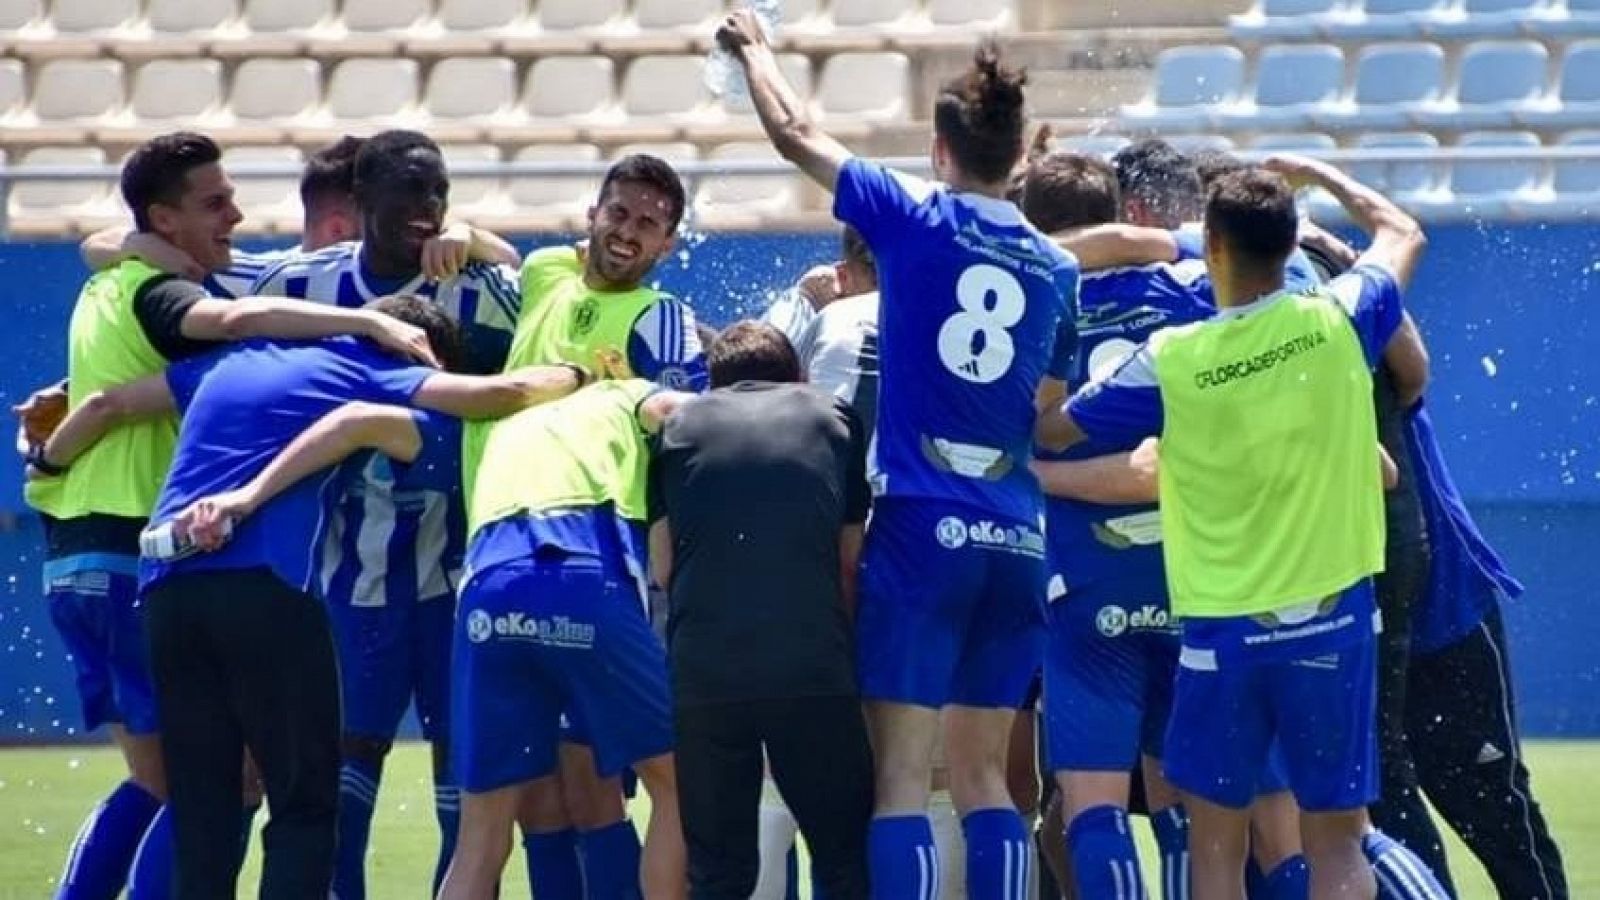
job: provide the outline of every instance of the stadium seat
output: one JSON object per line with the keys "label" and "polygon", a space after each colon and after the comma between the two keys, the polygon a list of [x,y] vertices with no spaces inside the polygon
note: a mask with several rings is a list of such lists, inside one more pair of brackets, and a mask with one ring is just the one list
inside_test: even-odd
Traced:
{"label": "stadium seat", "polygon": [[15,32],[20,31],[40,21],[43,17],[43,0],[0,0],[0,32]]}
{"label": "stadium seat", "polygon": [[1420,37],[1424,33],[1425,25],[1451,6],[1455,0],[1357,0],[1358,9],[1353,9],[1350,15],[1330,17],[1322,31],[1330,39],[1341,42],[1403,39]]}
{"label": "stadium seat", "polygon": [[50,13],[50,20],[57,31],[70,33],[106,31],[117,29],[132,24],[139,16],[139,0],[54,0]]}
{"label": "stadium seat", "polygon": [[438,18],[441,25],[447,32],[474,32],[499,30],[512,28],[525,20],[529,11],[529,3],[525,0],[440,0]]}
{"label": "stadium seat", "polygon": [[1377,129],[1406,127],[1410,121],[1410,114],[1422,105],[1436,101],[1444,84],[1444,52],[1438,45],[1424,43],[1401,43],[1366,47],[1359,57],[1353,94],[1350,98],[1312,114],[1313,122],[1320,128]]}
{"label": "stadium seat", "polygon": [[713,26],[714,20],[725,13],[726,8],[722,0],[634,0],[634,17],[636,25],[643,30],[676,29],[692,31],[698,35],[709,33]]}
{"label": "stadium seat", "polygon": [[522,105],[529,115],[537,119],[559,119],[592,118],[609,111],[614,105],[614,67],[611,59],[603,56],[557,56],[539,59],[529,68],[523,92]]}
{"label": "stadium seat", "polygon": [[552,31],[599,28],[607,25],[620,18],[625,12],[624,0],[539,0],[536,9],[540,28]]}
{"label": "stadium seat", "polygon": [[909,59],[903,54],[891,52],[867,52],[863,53],[841,53],[830,58],[823,68],[816,91],[816,102],[824,116],[886,121],[900,119],[906,115],[910,67]]}
{"label": "stadium seat", "polygon": [[271,122],[298,118],[313,111],[321,103],[321,78],[319,65],[311,59],[246,59],[235,72],[229,107],[236,118],[245,121]]}
{"label": "stadium seat", "polygon": [[[1558,200],[1583,200],[1592,204],[1600,199],[1600,166],[1591,161],[1557,161],[1554,165],[1553,181],[1552,186]],[[1600,150],[1600,130],[1587,130],[1566,135],[1559,142],[1560,147],[1580,147]]]}
{"label": "stadium seat", "polygon": [[[1353,177],[1375,188],[1404,198],[1430,194],[1438,190],[1440,178],[1438,163],[1420,160],[1415,162],[1367,163],[1352,163],[1348,168]],[[1402,132],[1398,133],[1372,133],[1359,136],[1356,141],[1357,149],[1435,151],[1439,145],[1437,138],[1431,134],[1420,132]]]}
{"label": "stadium seat", "polygon": [[1230,127],[1257,129],[1298,128],[1310,122],[1312,112],[1337,101],[1343,88],[1344,56],[1337,46],[1313,45],[1271,45],[1261,52],[1254,83],[1253,99],[1219,109],[1215,120]]}
{"label": "stadium seat", "polygon": [[[798,211],[801,187],[794,176],[788,174],[767,176],[714,174],[703,180],[695,194],[696,213],[710,224],[726,223],[737,218],[791,215]],[[729,143],[716,147],[708,157],[712,163],[737,160],[762,160],[776,162],[780,159],[769,143]]]}
{"label": "stadium seat", "polygon": [[1455,97],[1443,100],[1418,111],[1414,117],[1417,124],[1430,129],[1477,129],[1509,126],[1514,123],[1516,112],[1532,105],[1544,95],[1548,65],[1548,55],[1543,45],[1533,41],[1478,42],[1468,46],[1462,56],[1459,82]]}
{"label": "stadium seat", "polygon": [[222,67],[220,61],[209,59],[172,59],[153,61],[140,66],[134,75],[132,91],[132,110],[138,123],[196,119],[218,108],[222,102]]}
{"label": "stadium seat", "polygon": [[516,65],[509,59],[493,57],[462,57],[441,60],[433,66],[428,78],[424,104],[429,114],[436,119],[465,120],[490,118],[511,109],[516,101]]}
{"label": "stadium seat", "polygon": [[[1502,215],[1512,202],[1536,199],[1544,168],[1541,162],[1481,161],[1457,161],[1452,167],[1450,186],[1455,201],[1466,203],[1472,213],[1488,216]],[[1466,148],[1536,148],[1541,145],[1537,135],[1527,132],[1470,132],[1461,136],[1459,146]]]}
{"label": "stadium seat", "polygon": [[1170,49],[1162,52],[1157,61],[1153,94],[1142,103],[1123,107],[1121,117],[1132,126],[1162,130],[1194,130],[1208,127],[1211,108],[1236,102],[1243,82],[1245,56],[1238,49],[1226,46],[1190,46]]}
{"label": "stadium seat", "polygon": [[1545,15],[1531,18],[1521,23],[1521,27],[1531,35],[1544,38],[1600,37],[1600,0],[1566,0],[1565,6],[1556,5]]}
{"label": "stadium seat", "polygon": [[327,109],[335,120],[369,120],[389,118],[408,111],[417,104],[418,64],[410,59],[378,58],[352,58],[339,63],[329,78],[327,93]]}
{"label": "stadium seat", "polygon": [[0,122],[4,122],[24,109],[26,101],[25,69],[21,60],[13,59],[0,59]]}
{"label": "stadium seat", "polygon": [[1225,136],[1208,134],[1171,135],[1170,142],[1174,148],[1185,154],[1213,151],[1232,152],[1235,148],[1234,141]]}
{"label": "stadium seat", "polygon": [[1010,0],[928,0],[926,10],[930,23],[937,27],[995,29],[1005,28],[1014,23],[1014,3]]}
{"label": "stadium seat", "polygon": [[1255,8],[1245,13],[1230,17],[1228,27],[1232,35],[1243,40],[1304,40],[1316,36],[1322,21],[1328,16],[1344,8],[1344,0],[1262,0]]}
{"label": "stadium seat", "polygon": [[[515,209],[519,214],[549,217],[565,217],[576,222],[594,202],[600,183],[599,176],[536,176],[510,178],[509,193]],[[550,162],[594,162],[602,158],[599,149],[591,144],[574,145],[544,145],[522,148],[515,156],[516,161]]]}
{"label": "stadium seat", "polygon": [[[779,55],[779,66],[789,83],[802,99],[810,97],[813,91],[813,76],[809,58],[803,54],[786,53]],[[725,95],[721,98],[722,106],[728,113],[736,115],[754,115],[754,110],[747,92],[737,97]]]}
{"label": "stadium seat", "polygon": [[441,149],[447,168],[451,172],[449,200],[449,208],[452,214],[458,216],[503,212],[505,207],[502,185],[497,177],[459,175],[455,173],[462,163],[498,162],[501,158],[499,148],[492,145],[466,145],[444,144]]}
{"label": "stadium seat", "polygon": [[343,0],[341,18],[346,29],[354,33],[373,32],[402,31],[410,28],[427,19],[431,14],[430,0]]}
{"label": "stadium seat", "polygon": [[1262,134],[1255,137],[1250,144],[1251,150],[1270,152],[1287,152],[1314,155],[1320,152],[1335,149],[1338,143],[1329,135],[1314,133],[1278,133],[1276,134]]}
{"label": "stadium seat", "polygon": [[45,122],[67,122],[92,120],[116,113],[124,104],[123,67],[118,61],[103,59],[63,59],[49,61],[39,68],[35,77],[33,109],[38,118]]}
{"label": "stadium seat", "polygon": [[149,0],[147,16],[151,29],[158,34],[212,31],[234,20],[238,15],[239,10],[235,0]]}
{"label": "stadium seat", "polygon": [[[12,215],[19,217],[31,215],[59,215],[76,213],[100,204],[109,199],[110,187],[108,183],[91,180],[68,181],[27,181],[16,184],[10,191],[10,204]],[[106,162],[105,152],[99,147],[76,146],[72,147],[42,147],[28,151],[21,159],[22,166],[41,165],[100,165]]]}
{"label": "stadium seat", "polygon": [[902,24],[917,11],[917,0],[833,0],[831,7],[831,17],[836,26],[851,28],[873,27],[882,28]]}
{"label": "stadium seat", "polygon": [[1084,134],[1057,139],[1057,148],[1064,151],[1087,155],[1109,157],[1130,143],[1126,136],[1111,134]]}
{"label": "stadium seat", "polygon": [[630,155],[641,154],[657,157],[675,166],[684,163],[693,162],[699,160],[699,150],[692,142],[642,142],[626,144],[618,147],[609,154],[609,159],[614,161]]}
{"label": "stadium seat", "polygon": [[1555,18],[1559,12],[1557,0],[1461,0],[1460,4],[1438,12],[1426,27],[1427,34],[1434,37],[1454,40],[1517,36],[1524,26],[1542,19]]}
{"label": "stadium seat", "polygon": [[305,163],[300,149],[286,146],[245,146],[228,149],[224,154],[224,165],[236,187],[235,200],[245,215],[247,227],[258,229],[299,217],[298,176],[245,177],[236,173],[241,165],[280,165],[292,171],[298,170]]}
{"label": "stadium seat", "polygon": [[702,111],[712,98],[703,81],[703,57],[683,55],[647,55],[634,59],[624,75],[621,86],[622,105],[631,118],[678,118],[692,116]]}
{"label": "stadium seat", "polygon": [[310,31],[331,20],[335,13],[335,0],[248,0],[245,13],[245,21],[252,32],[269,33]]}
{"label": "stadium seat", "polygon": [[1547,129],[1600,124],[1600,41],[1586,41],[1573,44],[1567,49],[1557,90],[1554,96],[1532,109],[1525,109],[1517,113],[1516,119],[1524,125]]}

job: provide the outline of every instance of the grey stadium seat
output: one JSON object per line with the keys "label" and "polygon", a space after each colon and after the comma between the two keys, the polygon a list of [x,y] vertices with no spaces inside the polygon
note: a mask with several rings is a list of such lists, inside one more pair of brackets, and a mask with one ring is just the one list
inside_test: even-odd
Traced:
{"label": "grey stadium seat", "polygon": [[1468,46],[1463,54],[1457,96],[1436,108],[1419,112],[1416,117],[1418,124],[1431,129],[1477,129],[1511,126],[1518,111],[1531,107],[1544,95],[1548,68],[1548,55],[1543,45],[1533,41],[1478,42]]}
{"label": "grey stadium seat", "polygon": [[1410,115],[1423,106],[1437,101],[1444,85],[1445,56],[1441,47],[1428,43],[1402,43],[1371,46],[1363,51],[1357,63],[1355,89],[1349,101],[1313,115],[1313,120],[1319,127],[1363,129],[1402,128],[1410,124]]}

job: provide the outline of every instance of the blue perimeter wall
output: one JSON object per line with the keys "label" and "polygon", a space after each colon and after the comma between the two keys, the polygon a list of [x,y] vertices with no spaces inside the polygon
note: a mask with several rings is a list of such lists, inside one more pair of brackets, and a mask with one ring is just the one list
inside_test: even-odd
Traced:
{"label": "blue perimeter wall", "polygon": [[[1432,349],[1434,381],[1430,402],[1457,480],[1485,531],[1530,590],[1507,610],[1523,727],[1530,736],[1600,736],[1600,606],[1592,588],[1600,544],[1600,230],[1594,225],[1466,225],[1431,228],[1431,251],[1409,302]],[[69,664],[39,595],[39,524],[21,505],[18,467],[0,468],[0,742],[67,741],[83,738]],[[0,243],[0,399],[9,405],[64,371],[64,333],[71,305],[84,275],[73,245]],[[661,286],[690,301],[703,319],[717,326],[757,311],[812,264],[833,259],[835,239],[827,234],[690,236],[659,270]],[[560,239],[546,236],[518,241],[525,248]]]}

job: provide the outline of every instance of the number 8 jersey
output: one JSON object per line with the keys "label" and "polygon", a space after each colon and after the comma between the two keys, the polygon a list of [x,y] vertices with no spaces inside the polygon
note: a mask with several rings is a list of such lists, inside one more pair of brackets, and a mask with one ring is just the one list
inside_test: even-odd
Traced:
{"label": "number 8 jersey", "polygon": [[1022,522],[1038,522],[1042,509],[1040,490],[1030,470],[1035,391],[1044,375],[1065,379],[1072,364],[1078,271],[1074,259],[1027,222],[1014,204],[971,193],[955,192],[856,157],[848,161],[838,174],[834,214],[861,232],[873,253],[879,274],[881,384],[871,470],[876,495],[953,500]]}

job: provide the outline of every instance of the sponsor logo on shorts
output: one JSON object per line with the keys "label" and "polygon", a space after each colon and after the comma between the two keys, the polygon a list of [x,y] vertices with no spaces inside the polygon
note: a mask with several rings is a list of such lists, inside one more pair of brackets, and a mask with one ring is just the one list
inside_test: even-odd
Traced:
{"label": "sponsor logo on shorts", "polygon": [[670,390],[689,390],[692,386],[692,379],[687,370],[681,367],[673,366],[664,368],[658,373],[656,381],[660,386]]}
{"label": "sponsor logo on shorts", "polygon": [[1045,540],[1042,531],[1019,525],[1002,526],[992,521],[967,522],[957,516],[946,516],[937,523],[935,537],[944,548],[955,550],[970,544],[978,548],[996,550],[1043,558],[1045,551]]}
{"label": "sponsor logo on shorts", "polygon": [[1106,638],[1116,638],[1129,631],[1175,632],[1176,628],[1169,611],[1156,604],[1147,604],[1131,611],[1119,605],[1109,604],[1100,609],[1096,616],[1096,628]]}
{"label": "sponsor logo on shorts", "polygon": [[575,622],[563,615],[541,620],[519,612],[512,612],[494,617],[482,610],[474,610],[467,617],[467,635],[473,643],[484,643],[494,638],[571,649],[593,649],[596,628],[591,624]]}

